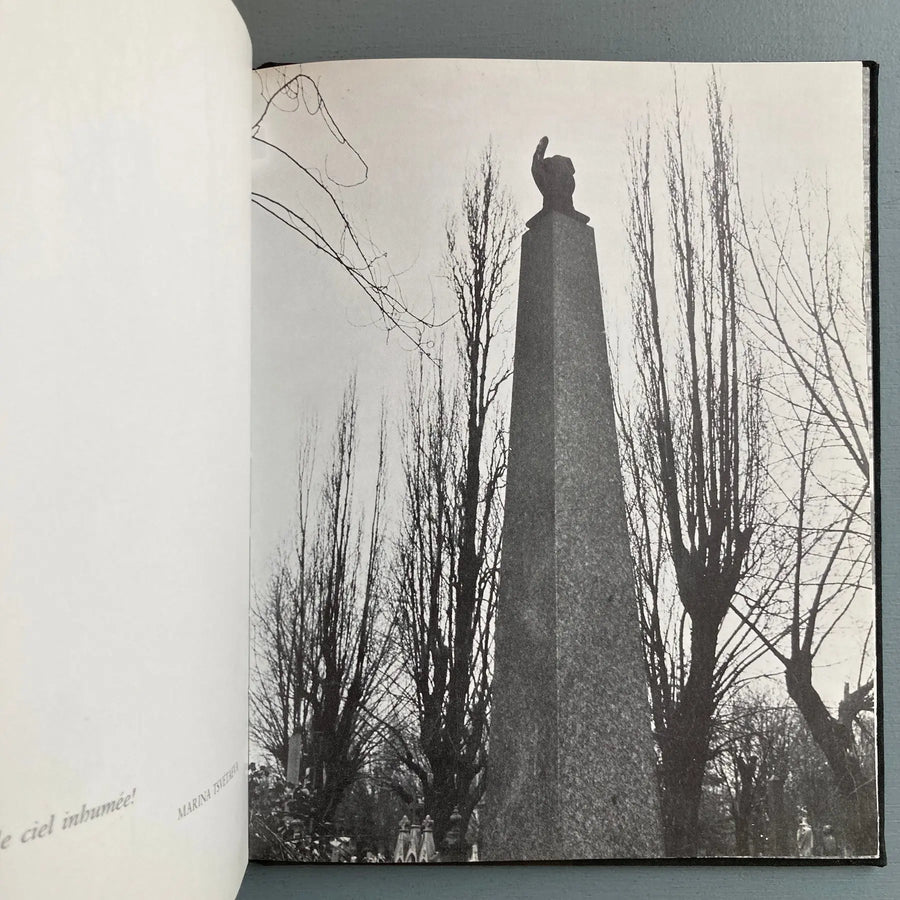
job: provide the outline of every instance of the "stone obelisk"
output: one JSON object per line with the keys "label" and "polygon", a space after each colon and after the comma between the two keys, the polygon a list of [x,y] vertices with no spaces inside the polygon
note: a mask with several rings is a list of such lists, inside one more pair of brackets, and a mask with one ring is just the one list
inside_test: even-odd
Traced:
{"label": "stone obelisk", "polygon": [[657,857],[663,853],[648,694],[642,658],[593,230],[573,206],[574,170],[571,160],[560,156],[545,159],[546,137],[535,152],[532,169],[545,206],[529,223],[522,244],[510,427],[509,460],[497,624],[490,757],[481,841],[487,860]]}

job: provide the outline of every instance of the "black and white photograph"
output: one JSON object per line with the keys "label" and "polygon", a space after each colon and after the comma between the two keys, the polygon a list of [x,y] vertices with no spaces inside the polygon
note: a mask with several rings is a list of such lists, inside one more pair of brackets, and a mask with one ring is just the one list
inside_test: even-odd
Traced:
{"label": "black and white photograph", "polygon": [[597,860],[878,861],[881,855],[873,404],[873,299],[870,236],[870,69],[859,63],[619,63],[397,58],[256,69],[252,134],[251,555],[249,858],[300,863],[463,863]]}

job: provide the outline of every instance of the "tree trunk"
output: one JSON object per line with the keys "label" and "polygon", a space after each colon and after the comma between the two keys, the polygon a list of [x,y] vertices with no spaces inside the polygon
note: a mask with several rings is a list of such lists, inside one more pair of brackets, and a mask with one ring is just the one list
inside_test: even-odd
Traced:
{"label": "tree trunk", "polygon": [[703,780],[708,755],[711,721],[714,710],[713,680],[719,621],[715,617],[699,616],[692,624],[690,673],[662,744],[663,820],[666,855],[677,857],[694,857],[698,854],[699,812]]}
{"label": "tree trunk", "polygon": [[698,856],[698,842],[699,808],[705,762],[705,755],[699,741],[694,740],[683,732],[677,732],[671,735],[676,748],[670,753],[670,759],[663,762],[663,818],[665,851],[667,856],[688,858]]}
{"label": "tree trunk", "polygon": [[440,851],[450,825],[450,818],[454,809],[458,807],[463,819],[462,829],[466,829],[472,809],[466,801],[469,791],[469,785],[459,785],[451,767],[445,765],[435,770],[436,775],[424,787],[424,806],[423,813],[431,816],[434,821],[433,832],[436,849]]}
{"label": "tree trunk", "polygon": [[749,820],[738,814],[735,818],[735,854],[738,856],[750,856],[749,828]]}
{"label": "tree trunk", "polygon": [[[465,478],[461,499],[462,511],[459,540],[459,556],[456,585],[453,660],[448,688],[447,724],[450,741],[459,749],[466,739],[466,705],[470,683],[474,631],[472,625],[476,600],[478,575],[480,567],[476,546],[476,537],[478,525],[478,507],[481,484],[480,460],[483,430],[474,407],[474,398],[470,396]],[[475,374],[470,373],[470,391],[475,391]]]}
{"label": "tree trunk", "polygon": [[833,778],[844,805],[844,832],[853,855],[878,855],[877,798],[875,781],[866,777],[862,769],[851,727],[846,726],[830,714],[811,682],[811,660],[805,655],[798,660],[792,660],[786,667],[786,684],[788,692],[807,724],[814,739],[825,755]]}
{"label": "tree trunk", "polygon": [[757,765],[757,758],[752,756],[747,759],[738,756],[736,760],[739,776],[739,782],[733,810],[735,830],[735,853],[739,856],[750,856],[750,832],[754,792],[754,782]]}

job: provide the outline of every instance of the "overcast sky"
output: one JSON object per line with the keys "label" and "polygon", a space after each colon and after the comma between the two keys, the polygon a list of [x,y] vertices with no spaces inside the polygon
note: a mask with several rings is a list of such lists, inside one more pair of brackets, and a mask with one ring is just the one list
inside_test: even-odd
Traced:
{"label": "overcast sky", "polygon": [[[572,157],[576,171],[575,207],[589,216],[595,232],[608,328],[613,336],[627,332],[630,272],[623,222],[626,205],[626,137],[648,118],[658,122],[671,111],[675,76],[690,125],[700,146],[705,135],[707,64],[686,64],[444,60],[383,60],[324,63],[302,67],[316,81],[336,122],[369,165],[366,183],[342,191],[348,212],[387,254],[411,306],[448,302],[440,274],[445,219],[458,205],[464,174],[490,140],[523,224],[542,204],[530,174],[531,155],[542,134],[551,137],[547,153]],[[264,583],[273,550],[288,531],[294,509],[297,439],[303,422],[314,414],[321,422],[324,452],[348,376],[359,373],[362,453],[371,456],[381,398],[399,401],[413,349],[399,334],[389,336],[373,321],[373,308],[342,270],[265,213],[253,210],[253,581]],[[758,210],[766,198],[785,197],[797,179],[828,180],[833,218],[863,231],[862,75],[859,63],[821,64],[723,64],[717,67],[727,109],[732,113],[742,191],[746,201]],[[327,170],[336,181],[352,183],[363,175],[358,161],[337,144],[315,116],[272,109],[266,119],[264,137]],[[300,206],[307,201],[283,160],[256,147],[253,187]],[[832,700],[843,677],[856,677],[847,658],[833,657]],[[364,495],[370,483],[365,471],[359,485]],[[514,286],[508,324],[514,324]],[[391,474],[399,479],[399,461],[394,460]]]}

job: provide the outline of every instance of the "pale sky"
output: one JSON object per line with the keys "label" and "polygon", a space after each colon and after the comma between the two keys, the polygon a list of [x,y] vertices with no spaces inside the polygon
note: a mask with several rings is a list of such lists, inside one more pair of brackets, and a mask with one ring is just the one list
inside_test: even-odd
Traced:
{"label": "pale sky", "polygon": [[[672,108],[674,75],[700,150],[706,136],[706,84],[711,68],[704,64],[443,60],[381,60],[324,63],[304,66],[303,71],[316,80],[336,122],[369,165],[367,181],[342,193],[349,214],[386,252],[409,304],[422,309],[449,301],[440,275],[445,218],[457,208],[466,171],[490,140],[523,224],[542,206],[530,174],[531,155],[542,134],[551,137],[547,153],[572,157],[576,171],[575,207],[589,216],[595,232],[608,330],[628,346],[630,264],[623,223],[626,206],[626,136],[648,117],[659,122]],[[262,211],[253,209],[253,490],[252,573],[256,585],[263,585],[273,551],[290,528],[295,502],[297,438],[304,419],[319,417],[324,455],[343,390],[353,371],[359,377],[361,456],[372,455],[382,397],[392,411],[401,402],[406,370],[416,351],[398,334],[387,335],[373,320],[373,307],[341,269]],[[764,199],[787,196],[796,179],[828,180],[833,218],[863,231],[862,75],[859,63],[722,64],[717,67],[727,109],[733,113],[735,144],[744,199],[758,210]],[[271,110],[262,135],[346,184],[360,179],[360,165],[330,137],[317,117]],[[291,205],[307,203],[281,161],[254,148],[254,187]],[[830,701],[844,678],[856,678],[853,666],[834,657]],[[361,501],[369,507],[370,475],[360,475]],[[510,297],[509,329],[514,323],[515,285]],[[399,487],[400,466],[395,456],[391,472]]]}

